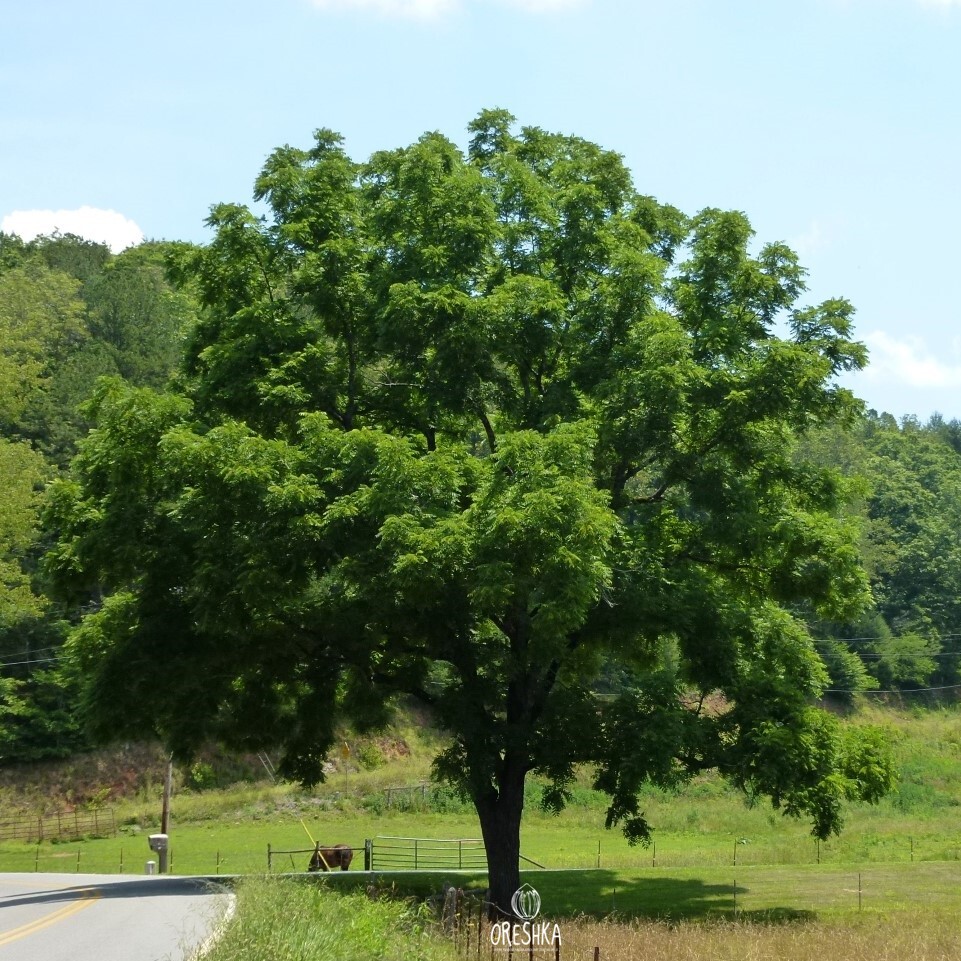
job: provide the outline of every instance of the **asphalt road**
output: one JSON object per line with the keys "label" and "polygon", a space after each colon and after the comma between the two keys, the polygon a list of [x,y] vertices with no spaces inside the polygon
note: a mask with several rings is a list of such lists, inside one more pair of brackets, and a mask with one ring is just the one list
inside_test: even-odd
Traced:
{"label": "asphalt road", "polygon": [[62,874],[0,874],[0,961],[169,961],[190,959],[232,907],[232,897],[205,879],[182,877]]}

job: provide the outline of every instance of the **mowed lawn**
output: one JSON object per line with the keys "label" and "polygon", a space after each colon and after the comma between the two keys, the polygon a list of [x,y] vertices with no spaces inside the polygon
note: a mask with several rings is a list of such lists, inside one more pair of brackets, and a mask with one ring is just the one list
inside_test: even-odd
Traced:
{"label": "mowed lawn", "polygon": [[[703,817],[704,824],[687,830],[657,831],[654,845],[631,847],[617,830],[603,829],[603,813],[597,809],[571,810],[556,818],[532,811],[524,820],[521,843],[522,854],[548,868],[595,868],[623,870],[719,868],[727,877],[736,857],[738,869],[756,866],[835,866],[856,873],[858,864],[961,861],[961,831],[943,817],[933,820],[899,818],[891,812],[864,811],[839,838],[817,845],[806,824],[745,807],[736,801],[721,798],[710,807],[727,811],[724,817]],[[266,873],[268,844],[274,849],[273,871],[303,870],[313,838],[325,844],[345,843],[357,848],[353,869],[362,868],[364,840],[383,836],[433,838],[480,838],[476,817],[469,813],[333,811],[305,813],[303,817],[281,811],[255,816],[240,814],[182,824],[178,823],[176,804],[170,831],[172,867],[176,873]],[[45,870],[76,870],[78,852],[81,870],[142,873],[146,860],[155,858],[146,841],[151,829],[126,824],[117,837],[37,845],[0,842],[0,871]]]}
{"label": "mowed lawn", "polygon": [[[867,861],[860,863],[757,864],[745,859],[750,845],[738,845],[735,839],[710,839],[730,854],[727,863],[707,862],[697,866],[672,865],[668,856],[653,865],[653,849],[629,848],[617,834],[577,832],[560,822],[543,818],[526,828],[524,850],[550,868],[524,872],[524,878],[540,891],[546,916],[682,918],[707,917],[820,917],[923,909],[961,912],[961,861]],[[420,813],[365,821],[357,817],[295,820],[197,824],[171,828],[174,874],[261,874],[267,871],[267,844],[272,845],[274,873],[304,871],[308,857],[308,830],[325,843],[349,843],[361,849],[365,838],[383,834],[439,838],[478,837],[474,818]],[[143,873],[146,860],[155,858],[144,834],[61,844],[0,846],[0,870],[114,872],[122,868],[125,873]],[[445,880],[460,886],[481,889],[487,885],[483,873],[450,872],[378,873],[378,883],[424,894],[440,890]],[[601,838],[601,868],[554,868],[568,856],[597,861],[597,839]],[[335,884],[370,881],[353,870],[329,878]],[[358,850],[353,868],[363,868],[363,852]],[[683,850],[683,838],[677,838],[677,849]],[[735,846],[739,864],[732,864]]]}

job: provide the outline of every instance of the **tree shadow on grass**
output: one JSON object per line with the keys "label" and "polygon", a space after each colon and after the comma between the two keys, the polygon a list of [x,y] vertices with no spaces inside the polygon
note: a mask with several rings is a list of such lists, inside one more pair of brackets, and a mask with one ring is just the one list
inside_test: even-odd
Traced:
{"label": "tree shadow on grass", "polygon": [[196,896],[223,893],[221,888],[203,879],[169,876],[150,878],[133,878],[121,880],[102,880],[98,877],[81,875],[58,884],[58,880],[50,877],[49,888],[10,894],[0,897],[0,910],[27,905],[82,901],[97,899]]}
{"label": "tree shadow on grass", "polygon": [[[521,880],[535,888],[541,896],[541,917],[552,920],[577,917],[669,920],[734,919],[770,924],[798,923],[813,920],[817,912],[784,906],[745,910],[740,906],[753,890],[744,884],[730,884],[709,883],[702,880],[657,874],[641,878],[603,869],[521,871]],[[336,891],[360,890],[389,897],[411,897],[422,899],[435,895],[447,885],[461,889],[474,897],[483,897],[488,882],[485,872],[435,871],[412,872],[334,872],[330,874],[295,874],[286,876],[314,883],[326,883]]]}
{"label": "tree shadow on grass", "polygon": [[528,872],[522,873],[522,880],[536,888],[541,897],[543,915],[553,918],[584,916],[602,918],[614,915],[624,918],[639,918],[672,920],[726,917],[776,924],[812,920],[815,912],[795,909],[786,906],[757,910],[741,911],[736,902],[750,892],[742,885],[726,884],[709,883],[699,879],[664,876],[626,877],[620,872],[597,870]]}

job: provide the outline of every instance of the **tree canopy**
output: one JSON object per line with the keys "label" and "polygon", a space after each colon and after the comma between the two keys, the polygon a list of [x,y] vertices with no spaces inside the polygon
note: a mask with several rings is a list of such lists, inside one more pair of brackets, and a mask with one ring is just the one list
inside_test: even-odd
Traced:
{"label": "tree canopy", "polygon": [[[638,841],[650,832],[637,798],[644,783],[672,784],[709,767],[793,815],[808,815],[819,837],[840,829],[844,799],[877,799],[891,783],[890,761],[878,736],[848,730],[812,704],[828,681],[802,616],[853,619],[868,600],[854,523],[841,515],[849,486],[837,471],[800,455],[797,439],[820,425],[853,421],[859,404],[834,378],[865,361],[846,300],[803,306],[804,270],[784,244],[758,245],[743,213],[707,209],[691,217],[637,192],[620,157],[582,139],[515,125],[509,113],[494,109],[474,120],[467,153],[437,133],[355,164],[331,131],[319,130],[310,149],[276,149],[255,184],[268,216],[226,203],[211,211],[212,243],[176,257],[175,276],[196,288],[204,310],[188,344],[183,377],[169,394],[102,381],[87,411],[96,424],[74,465],[73,478],[55,486],[49,518],[61,533],[47,563],[65,592],[85,597],[95,583],[105,599],[76,629],[70,647],[87,679],[87,713],[102,735],[156,731],[185,756],[211,734],[245,746],[280,746],[286,775],[316,782],[339,718],[375,726],[392,694],[407,694],[429,705],[452,736],[436,770],[474,801],[487,845],[493,900],[505,910],[516,884],[524,780],[532,772],[546,779],[545,806],[561,808],[578,764],[590,764],[611,800],[608,820]],[[615,694],[599,697],[600,679],[617,670]]]}
{"label": "tree canopy", "polygon": [[44,482],[65,467],[90,423],[78,410],[101,374],[123,374],[131,384],[163,385],[180,362],[183,336],[192,319],[194,301],[189,291],[174,291],[164,275],[164,259],[170,244],[149,243],[113,257],[107,247],[68,234],[41,237],[29,242],[0,233],[0,605],[0,748],[3,762],[67,754],[83,743],[76,724],[76,688],[53,665],[64,636],[63,611],[47,599],[36,566],[44,544],[38,516]]}

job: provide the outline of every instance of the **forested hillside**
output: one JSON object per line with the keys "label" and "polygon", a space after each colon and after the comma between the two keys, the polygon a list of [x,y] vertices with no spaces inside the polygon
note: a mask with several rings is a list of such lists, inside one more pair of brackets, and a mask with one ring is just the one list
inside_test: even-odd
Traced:
{"label": "forested hillside", "polygon": [[15,236],[0,234],[0,663],[0,758],[6,762],[69,754],[83,743],[76,716],[69,665],[60,665],[57,658],[67,627],[57,606],[47,598],[39,562],[46,544],[41,528],[44,484],[65,470],[90,425],[82,406],[100,376],[122,377],[134,384],[161,389],[178,365],[183,338],[197,316],[194,300],[188,292],[175,290],[166,280],[164,262],[170,244],[146,243],[115,256],[105,246],[70,235],[45,237],[26,244]]}
{"label": "forested hillside", "polygon": [[912,418],[898,423],[892,416],[869,411],[850,432],[833,431],[808,438],[808,447],[855,482],[850,510],[860,525],[862,558],[871,582],[874,605],[854,624],[811,624],[831,674],[835,691],[942,689],[949,697],[958,678],[961,642],[961,424],[935,416],[925,425]]}
{"label": "forested hillside", "polygon": [[[26,244],[14,236],[0,235],[0,663],[0,758],[7,762],[70,754],[85,744],[78,723],[70,663],[57,660],[68,626],[61,608],[46,596],[41,557],[51,541],[42,524],[45,484],[65,470],[90,426],[83,406],[99,377],[121,377],[132,384],[162,390],[170,377],[177,377],[183,346],[200,313],[193,291],[176,287],[167,276],[167,256],[182,245],[148,242],[115,256],[104,246],[69,235],[46,237]],[[847,519],[858,527],[863,563],[870,579],[874,604],[855,623],[823,623],[811,616],[808,623],[832,678],[828,696],[843,700],[865,690],[953,697],[961,661],[961,422],[934,417],[925,424],[868,410],[852,429],[833,428],[803,438],[802,453],[841,472],[849,487]]]}

